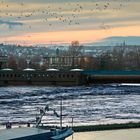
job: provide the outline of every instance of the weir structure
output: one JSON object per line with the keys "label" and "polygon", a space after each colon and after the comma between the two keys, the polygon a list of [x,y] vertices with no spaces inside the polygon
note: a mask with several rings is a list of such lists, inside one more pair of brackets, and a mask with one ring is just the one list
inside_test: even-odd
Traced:
{"label": "weir structure", "polygon": [[117,83],[140,83],[140,71],[102,71],[88,70],[76,69],[68,70],[50,69],[42,71],[42,70],[29,69],[21,70],[16,70],[10,69],[6,68],[8,69],[1,69],[0,72],[0,86],[7,86],[12,85],[16,86],[21,85],[34,85],[57,86],[77,86],[94,84],[98,84]]}
{"label": "weir structure", "polygon": [[100,83],[98,84],[104,83],[102,84],[113,83],[140,83],[140,71],[107,71],[103,70],[105,71],[95,70],[85,70],[87,71],[83,71],[82,74],[84,74],[86,76],[87,80],[87,81],[89,84],[93,83],[97,84]]}

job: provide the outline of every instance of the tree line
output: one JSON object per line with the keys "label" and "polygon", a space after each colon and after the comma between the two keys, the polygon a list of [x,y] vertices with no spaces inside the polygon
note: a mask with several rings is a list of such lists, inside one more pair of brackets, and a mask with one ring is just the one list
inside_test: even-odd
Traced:
{"label": "tree line", "polygon": [[[80,68],[90,70],[140,70],[140,48],[139,48],[132,50],[128,50],[124,48],[116,48],[112,50],[108,51],[96,56],[87,56],[81,53],[80,49],[78,49],[75,51],[74,49],[70,48],[67,53],[61,53],[61,58],[63,54],[65,56],[63,57],[71,56],[80,58],[78,62],[77,60],[75,63],[75,68]],[[30,57],[30,61],[28,64],[28,57],[18,57],[13,55],[9,55],[11,56],[8,56],[7,64],[4,66],[2,67],[6,67],[14,69],[23,69],[28,67],[36,69],[44,69],[48,68],[48,66],[46,62],[44,61],[42,56],[34,56]]]}

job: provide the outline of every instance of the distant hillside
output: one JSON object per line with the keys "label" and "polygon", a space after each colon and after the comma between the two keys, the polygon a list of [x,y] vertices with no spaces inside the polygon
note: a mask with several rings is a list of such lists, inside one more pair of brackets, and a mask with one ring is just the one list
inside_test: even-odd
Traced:
{"label": "distant hillside", "polygon": [[[140,36],[129,36],[127,37],[109,37],[101,40],[97,42],[82,44],[81,51],[80,49],[81,54],[85,55],[94,56],[98,56],[108,51],[112,51],[114,48],[117,49],[125,49],[125,51],[131,51],[135,50],[140,49]],[[46,56],[50,55],[51,56],[56,55],[56,50],[59,49],[59,53],[62,54],[63,54],[69,49],[69,45],[71,44],[51,44],[31,46],[24,46],[12,45],[0,44],[0,55],[12,55],[10,54],[17,56]]]}
{"label": "distant hillside", "polygon": [[126,37],[119,36],[115,36],[113,37],[109,37],[101,40],[97,42],[87,43],[84,45],[93,46],[115,46],[118,45],[116,46],[120,45],[120,46],[124,44],[125,43],[127,45],[140,45],[140,36],[124,36]]}

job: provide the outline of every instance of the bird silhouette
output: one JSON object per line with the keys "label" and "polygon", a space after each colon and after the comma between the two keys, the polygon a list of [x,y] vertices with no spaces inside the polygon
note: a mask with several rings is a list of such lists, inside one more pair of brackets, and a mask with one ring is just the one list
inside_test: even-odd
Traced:
{"label": "bird silhouette", "polygon": [[[53,3],[47,3],[47,5],[42,7],[39,6],[34,8],[35,9],[28,9],[29,6],[28,3],[24,2],[19,2],[19,6],[21,7],[18,13],[14,14],[12,12],[10,9],[10,3],[9,3],[2,0],[0,2],[0,6],[4,6],[7,10],[9,8],[8,12],[6,9],[5,11],[1,9],[0,12],[0,18],[2,18],[4,13],[5,17],[6,16],[11,18],[11,20],[18,20],[25,19],[30,20],[40,18],[40,22],[43,22],[45,25],[45,23],[51,27],[52,26],[58,22],[60,22],[67,25],[71,25],[74,24],[78,26],[79,25],[84,23],[82,22],[80,22],[80,16],[82,16],[86,10],[89,12],[89,17],[93,18],[94,14],[101,13],[105,11],[106,10],[112,10],[112,12],[117,12],[124,8],[130,0],[122,0],[118,2],[113,1],[111,0],[107,0],[103,2],[98,2],[92,1],[90,6],[87,6],[81,2],[67,2],[61,5],[55,6],[58,8],[54,8],[54,7]],[[106,25],[105,22],[101,23],[100,22],[99,25],[101,29],[108,29],[110,28],[109,25]],[[32,26],[33,25],[29,25],[30,30]],[[67,11],[71,13],[67,15]],[[56,22],[52,22],[51,20],[52,19]],[[24,12],[27,10],[29,12]],[[11,12],[11,13],[9,12],[10,10]]]}

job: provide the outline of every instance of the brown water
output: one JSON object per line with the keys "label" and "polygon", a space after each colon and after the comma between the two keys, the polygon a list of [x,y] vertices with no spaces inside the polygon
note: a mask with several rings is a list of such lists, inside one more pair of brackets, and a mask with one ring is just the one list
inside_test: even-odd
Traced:
{"label": "brown water", "polygon": [[140,129],[127,129],[125,130],[120,130],[104,131],[100,131],[90,132],[78,133],[74,133],[73,138],[72,137],[72,136],[66,139],[67,140],[73,140],[71,139],[76,140],[140,140]]}

